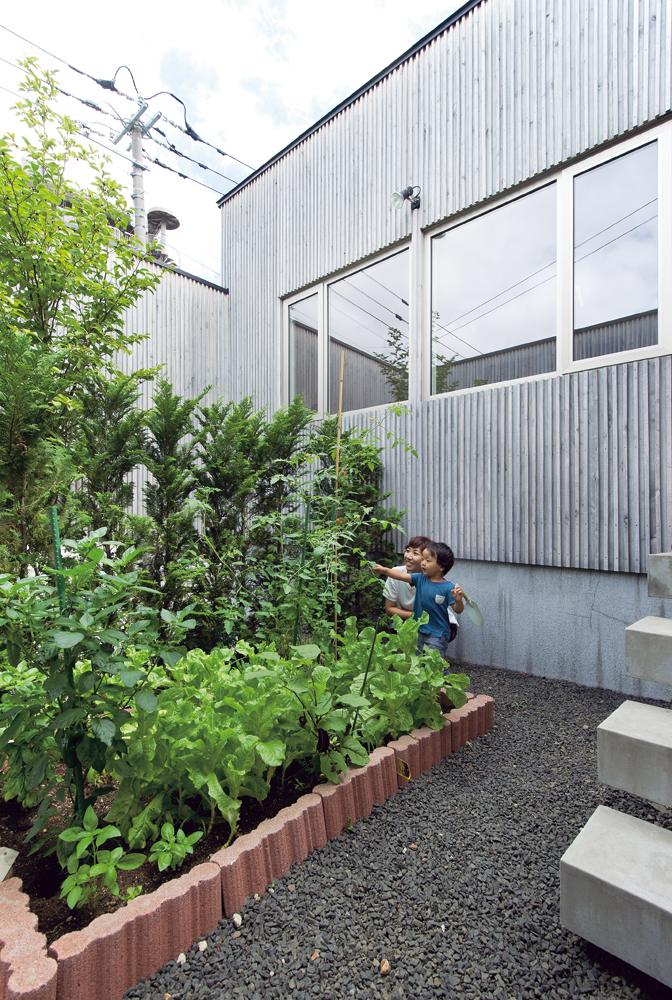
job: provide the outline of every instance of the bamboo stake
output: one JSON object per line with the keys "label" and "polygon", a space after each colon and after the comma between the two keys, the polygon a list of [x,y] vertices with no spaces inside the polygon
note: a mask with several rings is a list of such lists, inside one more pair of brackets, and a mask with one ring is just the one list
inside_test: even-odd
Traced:
{"label": "bamboo stake", "polygon": [[[343,380],[344,364],[344,349],[341,353],[340,375],[338,416],[335,470],[335,494],[333,518],[334,522],[335,539],[334,556],[337,562],[337,548],[336,517],[338,501],[340,448],[342,413]],[[337,638],[338,616],[337,593],[338,579],[337,566],[334,575],[334,645],[335,659],[338,658]]]}
{"label": "bamboo stake", "polygon": [[297,594],[297,607],[293,638],[293,644],[296,645],[298,636],[298,631],[300,619],[300,599],[303,579],[302,574],[305,564],[306,550],[310,516],[311,500],[310,495],[307,501],[304,528],[303,543],[298,585]]}

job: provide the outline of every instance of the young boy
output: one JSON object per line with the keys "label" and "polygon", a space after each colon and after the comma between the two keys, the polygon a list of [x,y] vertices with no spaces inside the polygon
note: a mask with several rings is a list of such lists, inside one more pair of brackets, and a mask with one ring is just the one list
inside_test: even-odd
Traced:
{"label": "young boy", "polygon": [[[413,611],[416,593],[415,587],[403,581],[388,577],[383,592],[386,614],[392,618],[397,615],[402,621],[413,617]],[[423,550],[430,540],[427,536],[414,536],[408,540],[404,555],[404,564],[393,568],[407,574],[419,573],[421,564]],[[451,608],[447,608],[448,613],[451,641],[455,638],[458,628],[458,622]]]}
{"label": "young boy", "polygon": [[423,549],[420,568],[421,573],[409,573],[376,565],[373,572],[408,583],[416,588],[413,616],[417,621],[426,610],[430,620],[419,628],[417,653],[424,647],[438,650],[445,659],[451,634],[448,606],[452,605],[455,612],[460,615],[464,609],[463,596],[461,588],[444,579],[444,575],[452,568],[454,561],[452,550],[442,542],[428,542]]}

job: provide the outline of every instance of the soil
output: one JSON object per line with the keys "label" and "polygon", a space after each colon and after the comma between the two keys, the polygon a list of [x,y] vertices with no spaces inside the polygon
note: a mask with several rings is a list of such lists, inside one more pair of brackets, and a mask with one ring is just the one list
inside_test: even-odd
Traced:
{"label": "soil", "polygon": [[[64,899],[60,899],[60,886],[67,874],[61,867],[55,854],[45,857],[38,853],[29,855],[31,844],[22,843],[37,813],[37,809],[27,810],[14,801],[7,802],[0,800],[0,846],[19,851],[9,877],[19,877],[31,901],[31,910],[38,918],[38,930],[45,934],[48,945],[67,932],[83,929],[98,915],[114,911],[124,904],[105,889],[100,895],[96,913],[87,906],[71,911]],[[288,768],[283,787],[278,771],[271,782],[271,791],[263,804],[244,796],[242,801],[237,836],[251,832],[265,819],[274,817],[281,808],[292,804],[320,781],[314,774],[295,764]],[[120,871],[118,881],[122,894],[131,886],[142,885],[143,894],[151,893],[164,883],[189,872],[193,867],[204,862],[225,845],[229,835],[228,823],[215,821],[212,832],[197,842],[180,868],[159,872],[157,864],[147,862],[134,871]],[[94,807],[98,816],[104,817],[111,805],[115,791],[98,798]],[[201,827],[185,825],[186,834]],[[55,818],[52,822],[56,825],[64,825]],[[141,852],[149,855],[149,845]],[[61,806],[65,818],[66,808]]]}

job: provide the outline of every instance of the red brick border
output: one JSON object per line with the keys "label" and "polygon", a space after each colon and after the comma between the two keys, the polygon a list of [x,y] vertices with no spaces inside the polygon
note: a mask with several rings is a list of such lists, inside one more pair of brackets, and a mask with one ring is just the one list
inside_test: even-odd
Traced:
{"label": "red brick border", "polygon": [[322,784],[315,787],[314,791],[321,799],[323,810],[327,839],[338,835],[349,825],[355,823],[357,819],[370,814],[374,804],[382,804],[389,796],[397,791],[397,775],[393,749],[389,746],[376,749],[371,753],[369,763],[360,768],[349,768],[347,773],[339,785],[329,784]]}
{"label": "red brick border", "polygon": [[51,945],[48,953],[58,961],[58,978],[56,1000],[118,1000],[128,988],[157,971],[160,967],[186,949],[198,938],[214,930],[222,916],[220,870],[216,864],[209,862],[197,866],[188,873],[163,885],[153,893],[138,897],[117,911],[96,918],[85,929],[65,934]]}
{"label": "red brick border", "polygon": [[57,963],[47,956],[46,937],[37,931],[37,917],[29,911],[29,896],[22,892],[22,881],[18,878],[11,878],[0,884],[0,1000],[55,1000],[57,984]]}
{"label": "red brick border", "polygon": [[274,878],[280,877],[289,870],[293,861],[302,861],[316,847],[324,846],[328,840],[321,797],[315,794],[308,794],[300,797],[294,805],[282,809],[274,818],[263,821],[254,832],[240,837],[229,847],[214,854],[210,860],[219,868],[221,875],[221,889],[224,912],[229,915],[242,906],[246,897],[254,893],[263,893]]}
{"label": "red brick border", "polygon": [[443,730],[422,728],[372,752],[367,766],[349,769],[338,785],[322,784],[274,817],[186,874],[167,883],[153,893],[135,899],[116,912],[98,917],[85,929],[63,935],[46,951],[46,938],[37,932],[37,918],[30,912],[28,896],[22,892],[19,878],[0,883],[0,1000],[118,1000],[128,988],[147,977],[216,927],[224,911],[228,915],[242,906],[249,895],[264,892],[271,881],[289,871],[292,862],[304,860],[310,852],[385,801],[410,780],[398,774],[395,756],[407,763],[412,779],[493,726],[494,701],[490,696],[469,694],[466,706],[448,712]]}

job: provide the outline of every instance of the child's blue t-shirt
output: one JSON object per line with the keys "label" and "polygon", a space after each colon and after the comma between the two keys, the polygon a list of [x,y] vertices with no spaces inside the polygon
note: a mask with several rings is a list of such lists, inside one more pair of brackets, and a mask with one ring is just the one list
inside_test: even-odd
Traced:
{"label": "child's blue t-shirt", "polygon": [[423,633],[438,636],[445,634],[450,635],[450,625],[446,607],[455,603],[452,591],[455,585],[448,581],[432,582],[422,573],[413,573],[411,577],[412,584],[416,589],[416,594],[413,611],[414,620],[419,620],[425,610],[429,616],[429,621],[425,624],[421,625],[419,631]]}

